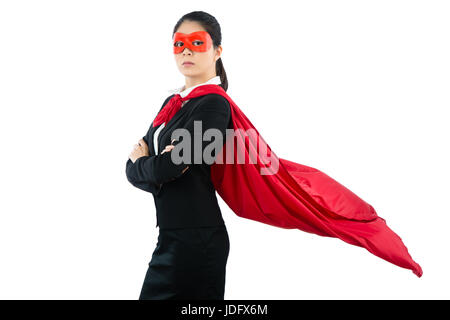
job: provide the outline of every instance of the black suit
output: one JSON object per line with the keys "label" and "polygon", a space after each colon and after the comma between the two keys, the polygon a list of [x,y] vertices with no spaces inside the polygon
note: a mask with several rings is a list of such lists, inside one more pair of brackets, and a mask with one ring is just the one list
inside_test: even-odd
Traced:
{"label": "black suit", "polygon": [[[153,135],[159,126],[155,128],[151,125],[147,133],[143,138],[149,147],[150,155],[138,158],[134,164],[129,158],[126,164],[126,174],[129,182],[136,187],[151,193],[154,199],[159,230],[158,244],[152,256],[141,293],[140,299],[224,299],[225,268],[229,250],[229,239],[211,179],[210,165],[200,158],[201,163],[194,163],[194,121],[201,121],[201,134],[211,127],[220,130],[224,144],[227,128],[231,128],[231,112],[229,102],[219,94],[209,94],[188,100],[159,133],[158,140],[158,155],[154,155]],[[166,145],[171,145],[173,130],[185,127],[192,137],[190,163],[175,164],[171,157],[171,151],[160,154]],[[211,141],[202,141],[202,152]],[[173,95],[171,95],[163,103],[162,109]],[[177,143],[183,142],[181,137]],[[183,171],[188,166],[187,170]]]}

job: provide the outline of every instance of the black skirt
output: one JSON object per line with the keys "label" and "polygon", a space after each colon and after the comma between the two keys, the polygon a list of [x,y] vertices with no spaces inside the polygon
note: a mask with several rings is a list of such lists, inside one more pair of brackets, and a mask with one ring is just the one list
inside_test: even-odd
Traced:
{"label": "black skirt", "polygon": [[226,266],[230,245],[227,230],[224,224],[219,226],[208,227],[173,229],[159,229],[157,246],[152,255],[139,298],[141,300],[153,299],[157,300],[174,299],[178,300],[205,299],[224,300]]}

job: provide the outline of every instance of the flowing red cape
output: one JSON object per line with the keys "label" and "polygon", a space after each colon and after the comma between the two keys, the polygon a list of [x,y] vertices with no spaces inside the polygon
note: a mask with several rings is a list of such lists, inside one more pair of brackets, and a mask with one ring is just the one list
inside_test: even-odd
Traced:
{"label": "flowing red cape", "polygon": [[[414,261],[399,236],[388,227],[385,220],[377,215],[375,209],[350,190],[318,169],[284,159],[278,158],[246,116],[219,85],[209,84],[195,88],[195,96],[213,93],[222,95],[230,103],[233,128],[238,134],[226,139],[223,148],[216,158],[216,163],[211,164],[211,178],[217,193],[238,216],[281,228],[296,229],[322,236],[338,238],[350,244],[365,248],[373,254],[400,267],[411,269],[418,277],[422,277],[422,270],[419,264]],[[278,162],[278,171],[274,174],[261,174],[263,168],[267,171],[274,162]],[[237,158],[245,154],[244,162]],[[222,163],[218,163],[217,158],[223,159]],[[228,163],[231,158],[234,163]],[[253,135],[245,132],[253,132]]]}

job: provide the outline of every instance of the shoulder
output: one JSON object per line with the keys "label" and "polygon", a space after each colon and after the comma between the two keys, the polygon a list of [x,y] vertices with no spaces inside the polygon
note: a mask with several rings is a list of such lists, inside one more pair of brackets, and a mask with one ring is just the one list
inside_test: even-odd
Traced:
{"label": "shoulder", "polygon": [[214,93],[210,93],[199,97],[197,109],[199,111],[213,111],[225,113],[227,114],[230,113],[230,106],[229,102],[226,98],[219,94]]}

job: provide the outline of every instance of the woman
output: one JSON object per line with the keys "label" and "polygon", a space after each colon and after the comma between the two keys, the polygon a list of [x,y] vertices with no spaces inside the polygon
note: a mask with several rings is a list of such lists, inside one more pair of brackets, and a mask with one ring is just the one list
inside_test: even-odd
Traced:
{"label": "woman", "polygon": [[[322,236],[339,238],[347,243],[365,248],[375,255],[401,267],[411,269],[419,278],[423,273],[421,267],[412,258],[400,237],[387,226],[385,219],[377,215],[374,208],[349,189],[320,170],[278,157],[262,138],[250,121],[226,92],[227,86],[226,76],[221,63],[220,28],[216,20],[205,12],[193,12],[181,18],[174,30],[174,53],[178,68],[187,77],[185,86],[167,98],[145,137],[136,144],[127,163],[127,178],[133,185],[154,195],[160,232],[157,247],[153,254],[141,294],[141,298],[158,299],[224,299],[225,270],[229,249],[229,240],[216,198],[215,191],[238,216],[282,228],[290,229],[295,228]],[[218,160],[226,159],[226,163],[210,161],[214,156],[204,159],[208,139],[190,145],[181,162],[172,159],[179,149],[178,144],[185,144],[185,137],[176,143],[178,129],[186,129],[189,139],[199,133],[202,138],[211,128],[219,132],[214,138],[222,148],[217,151]],[[229,140],[225,133],[228,127],[234,135]],[[198,129],[196,125],[197,121],[203,125]]]}
{"label": "woman", "polygon": [[[230,127],[230,105],[226,99],[216,94],[209,94],[184,101],[180,109],[170,115],[161,112],[176,93],[185,98],[193,89],[206,84],[216,84],[227,90],[227,79],[220,56],[222,51],[220,26],[214,17],[204,12],[196,11],[185,15],[178,21],[174,29],[174,54],[177,67],[185,77],[185,85],[175,91],[164,102],[158,114],[147,133],[135,146],[129,157],[126,167],[127,179],[136,187],[152,193],[154,197],[159,229],[158,243],[150,261],[139,299],[224,299],[226,265],[229,252],[229,238],[211,180],[210,165],[203,160],[195,162],[195,158],[199,153],[195,153],[194,143],[190,144],[191,151],[190,162],[178,164],[172,161],[171,152],[175,146],[175,139],[170,139],[175,129],[186,129],[192,138],[197,127],[193,121],[201,121],[201,135],[208,129],[219,129],[224,142],[226,129]],[[202,152],[210,142],[202,141]]]}

